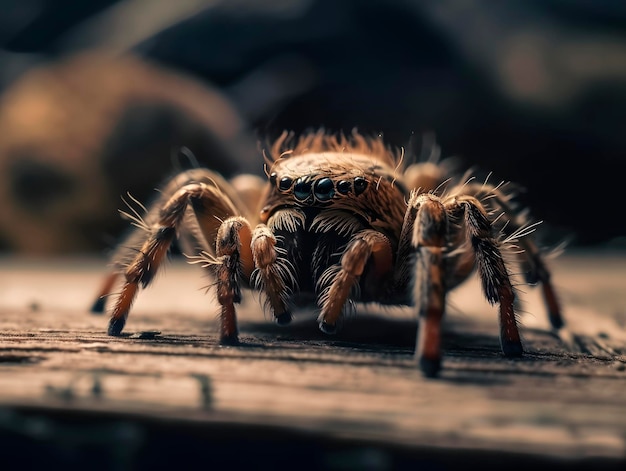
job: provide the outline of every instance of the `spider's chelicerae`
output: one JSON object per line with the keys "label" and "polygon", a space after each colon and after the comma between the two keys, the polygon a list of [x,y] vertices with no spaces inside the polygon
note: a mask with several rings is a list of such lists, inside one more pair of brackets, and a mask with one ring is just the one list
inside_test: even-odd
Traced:
{"label": "spider's chelicerae", "polygon": [[[297,138],[286,132],[270,146],[266,164],[267,182],[241,176],[229,182],[207,169],[194,169],[172,178],[145,217],[125,213],[139,228],[119,247],[113,270],[101,293],[108,294],[118,273],[126,278],[112,310],[108,331],[113,337],[121,333],[138,288],[148,286],[176,238],[213,276],[220,309],[221,343],[238,343],[236,308],[243,286],[261,292],[276,323],[288,324],[299,299],[313,299],[319,310],[319,328],[326,333],[334,333],[344,313],[356,302],[411,306],[419,320],[415,357],[424,375],[435,376],[441,368],[441,325],[448,293],[477,269],[487,301],[499,305],[500,339],[504,356],[520,356],[523,352],[515,312],[515,290],[502,251],[513,240],[519,248],[514,256],[529,281],[541,283],[552,327],[560,328],[563,324],[559,306],[541,254],[529,235],[531,226],[526,217],[512,206],[510,196],[499,187],[462,177],[454,179],[444,163],[421,162],[402,167],[402,151],[388,148],[379,137],[366,137],[354,131],[349,137],[320,131]],[[93,309],[103,311],[104,302],[101,296]]]}

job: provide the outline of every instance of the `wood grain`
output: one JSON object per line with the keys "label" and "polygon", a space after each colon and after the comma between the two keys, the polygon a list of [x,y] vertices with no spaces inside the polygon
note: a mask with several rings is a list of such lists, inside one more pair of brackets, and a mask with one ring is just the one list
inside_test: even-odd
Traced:
{"label": "wood grain", "polygon": [[[221,430],[231,445],[245,435],[251,455],[260,452],[252,445],[279,435],[295,450],[303,443],[316,444],[324,460],[311,462],[330,469],[366,463],[376,469],[388,469],[429,456],[441,463],[467,456],[486,458],[506,455],[507,466],[524,459],[549,460],[571,466],[601,459],[604,466],[622,464],[626,453],[626,308],[623,294],[626,277],[626,253],[572,252],[550,262],[563,305],[570,335],[560,339],[549,331],[547,317],[538,289],[522,287],[522,332],[526,355],[520,359],[506,359],[499,353],[497,312],[482,299],[477,280],[471,279],[450,296],[444,336],[444,369],[439,380],[423,379],[412,359],[417,324],[410,310],[363,306],[335,337],[318,332],[314,312],[299,312],[291,326],[276,326],[265,317],[254,294],[247,293],[239,315],[242,346],[219,347],[216,317],[218,310],[211,294],[204,294],[209,281],[198,268],[173,259],[151,287],[141,292],[130,314],[123,338],[106,336],[107,317],[87,312],[104,274],[105,261],[95,258],[51,260],[3,258],[0,270],[0,437],[11,437],[28,450],[47,440],[57,448],[66,446],[63,433],[52,433],[53,426],[79,435],[86,425],[62,425],[68,417],[89,416],[91,425],[114,418],[144,428],[142,446],[120,441],[114,448],[125,457],[111,463],[136,463],[151,443],[148,430]],[[49,428],[35,440],[28,425],[34,417]],[[357,442],[358,447],[339,453],[333,446]],[[77,449],[85,451],[83,442],[74,438]]]}

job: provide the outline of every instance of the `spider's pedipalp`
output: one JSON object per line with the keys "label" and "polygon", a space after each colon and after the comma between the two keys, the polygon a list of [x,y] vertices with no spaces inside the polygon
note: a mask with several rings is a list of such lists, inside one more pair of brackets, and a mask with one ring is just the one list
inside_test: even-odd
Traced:
{"label": "spider's pedipalp", "polygon": [[287,306],[287,302],[291,289],[287,283],[289,281],[295,282],[296,278],[292,272],[294,267],[283,257],[279,257],[279,252],[285,252],[276,248],[276,238],[270,229],[264,224],[259,224],[253,231],[251,246],[252,254],[256,268],[253,280],[253,284],[257,289],[266,293],[268,303],[272,310],[276,322],[281,325],[288,324],[292,319],[292,315]]}
{"label": "spider's pedipalp", "polygon": [[[340,266],[333,275],[328,277],[328,285],[321,287],[318,303],[322,309],[318,318],[319,326],[322,331],[328,333],[334,333],[339,319],[350,294],[363,272],[368,261],[373,260],[373,268],[377,279],[383,280],[386,275],[392,272],[392,249],[388,238],[380,232],[373,230],[364,230],[354,235],[341,257]],[[324,280],[324,275],[319,280]]]}

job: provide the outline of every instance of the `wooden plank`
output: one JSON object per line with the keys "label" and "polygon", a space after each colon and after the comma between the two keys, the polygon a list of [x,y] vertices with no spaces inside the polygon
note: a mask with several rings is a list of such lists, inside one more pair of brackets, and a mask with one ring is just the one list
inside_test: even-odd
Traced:
{"label": "wooden plank", "polygon": [[570,464],[593,458],[616,464],[626,456],[626,317],[622,291],[626,273],[625,253],[572,253],[551,262],[554,278],[564,304],[571,337],[566,344],[550,333],[539,291],[524,287],[522,323],[526,354],[522,359],[504,359],[498,348],[496,311],[483,300],[476,279],[470,280],[451,295],[444,339],[444,372],[438,380],[423,379],[412,358],[416,326],[411,310],[365,307],[333,338],[317,331],[314,312],[299,313],[291,326],[279,327],[266,320],[254,295],[248,294],[240,311],[241,347],[222,347],[217,344],[216,303],[203,291],[209,282],[196,267],[174,260],[152,286],[140,294],[126,326],[127,337],[112,338],[105,335],[107,318],[87,312],[100,283],[105,262],[99,259],[39,260],[4,258],[0,267],[0,400],[0,430],[25,435],[15,418],[27,413],[99,414],[101,418],[121,416],[134,420],[166,420],[172,423],[211,427],[271,427],[292,433],[312,434],[319,440],[355,440],[359,443],[427,452],[434,450],[476,452],[489,457],[501,452],[543,459],[567,459]]}

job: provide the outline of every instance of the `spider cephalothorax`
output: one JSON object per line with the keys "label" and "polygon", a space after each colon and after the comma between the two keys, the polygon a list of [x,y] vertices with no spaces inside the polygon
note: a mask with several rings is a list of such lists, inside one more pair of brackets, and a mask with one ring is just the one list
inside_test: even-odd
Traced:
{"label": "spider cephalothorax", "polygon": [[[499,305],[501,347],[506,356],[519,356],[523,351],[514,310],[515,294],[501,249],[503,239],[516,240],[522,249],[517,256],[529,280],[541,282],[553,327],[562,327],[561,313],[541,255],[527,233],[528,221],[510,204],[510,197],[499,187],[476,183],[464,177],[455,179],[445,164],[419,163],[402,168],[402,153],[385,146],[381,138],[367,138],[354,131],[350,136],[328,134],[322,131],[295,139],[286,132],[271,146],[266,162],[267,183],[259,184],[252,178],[242,187],[241,180],[226,181],[208,169],[196,169],[174,177],[162,191],[162,195],[143,219],[136,213],[125,213],[139,228],[123,245],[116,257],[115,269],[100,294],[108,294],[118,273],[124,273],[125,281],[114,305],[108,331],[110,335],[120,335],[138,288],[149,284],[172,243],[178,237],[184,248],[214,276],[216,297],[221,307],[221,343],[238,343],[235,305],[241,300],[241,286],[262,292],[268,309],[279,324],[288,323],[301,299],[312,299],[318,309],[320,330],[334,333],[348,307],[357,302],[413,306],[419,323],[416,357],[425,375],[437,375],[441,364],[440,330],[447,293],[477,269],[488,302]],[[258,208],[244,202],[242,188],[247,188],[248,201],[257,201]],[[93,310],[103,310],[102,297]]]}
{"label": "spider cephalothorax", "polygon": [[332,136],[319,132],[301,138],[292,149],[284,150],[289,135],[285,134],[273,145],[272,156],[279,156],[269,164],[269,181],[265,202],[260,214],[260,221],[266,224],[278,209],[291,208],[301,211],[311,208],[319,208],[319,217],[314,227],[322,232],[351,215],[365,222],[371,227],[398,238],[401,226],[396,221],[403,219],[406,208],[405,200],[409,195],[401,180],[397,178],[398,155],[383,145],[381,140],[369,140],[357,134],[350,140],[344,137]]}

